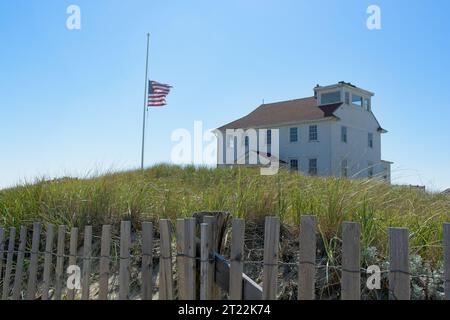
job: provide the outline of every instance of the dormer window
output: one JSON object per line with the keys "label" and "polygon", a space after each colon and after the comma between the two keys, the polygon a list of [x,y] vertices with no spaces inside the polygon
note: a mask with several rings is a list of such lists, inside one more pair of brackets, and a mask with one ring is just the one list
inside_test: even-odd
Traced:
{"label": "dormer window", "polygon": [[350,94],[347,90],[345,93],[345,104],[348,104],[346,105],[350,104]]}
{"label": "dormer window", "polygon": [[362,107],[363,105],[363,98],[361,96],[354,94],[352,94],[352,104]]}
{"label": "dormer window", "polygon": [[327,86],[321,86],[317,85],[314,89],[314,97],[316,100],[318,106],[325,105],[341,103],[352,106],[356,107],[357,106],[362,108],[362,109],[371,112],[371,98],[374,94],[372,92],[359,88],[355,86],[350,83],[342,82],[342,81],[336,84]]}
{"label": "dormer window", "polygon": [[367,111],[371,111],[371,104],[370,99],[365,98],[363,104],[365,110]]}
{"label": "dormer window", "polygon": [[341,91],[332,91],[334,92],[322,93],[321,96],[321,105],[336,103],[341,102]]}

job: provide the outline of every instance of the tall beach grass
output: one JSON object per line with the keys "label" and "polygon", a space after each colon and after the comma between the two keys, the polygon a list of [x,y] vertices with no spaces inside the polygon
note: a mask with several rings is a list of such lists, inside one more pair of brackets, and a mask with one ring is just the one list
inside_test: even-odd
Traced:
{"label": "tall beach grass", "polygon": [[435,194],[400,186],[393,186],[378,180],[353,180],[331,177],[310,177],[282,170],[278,175],[262,176],[256,168],[212,168],[188,166],[177,166],[161,164],[142,171],[133,171],[109,174],[87,179],[66,178],[49,181],[44,180],[0,191],[0,224],[5,227],[14,226],[35,221],[72,226],[91,224],[96,227],[109,222],[115,225],[123,218],[130,219],[137,225],[144,220],[155,221],[160,218],[173,218],[190,216],[197,211],[230,211],[234,217],[241,217],[260,224],[266,215],[278,215],[285,227],[296,232],[302,214],[314,214],[318,216],[319,230],[330,259],[339,244],[341,223],[346,220],[361,222],[363,248],[376,247],[382,256],[386,254],[387,228],[391,226],[410,228],[410,244],[412,253],[418,254],[431,263],[439,262],[441,258],[442,224],[450,219],[450,198],[442,194]]}

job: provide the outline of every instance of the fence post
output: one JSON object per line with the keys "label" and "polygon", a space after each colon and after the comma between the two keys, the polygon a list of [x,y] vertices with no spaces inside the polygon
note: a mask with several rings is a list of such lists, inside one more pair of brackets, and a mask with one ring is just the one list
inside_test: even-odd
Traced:
{"label": "fence post", "polygon": [[0,282],[2,279],[2,275],[3,263],[4,255],[5,237],[4,228],[0,227]]}
{"label": "fence post", "polygon": [[167,219],[161,219],[160,222],[160,264],[159,295],[159,300],[173,300],[173,290],[172,267],[171,244],[171,232],[170,221]]}
{"label": "fence post", "polygon": [[443,231],[444,253],[444,273],[445,293],[445,298],[446,300],[450,300],[450,223],[445,223],[443,226]]}
{"label": "fence post", "polygon": [[355,222],[343,222],[342,229],[342,267],[341,290],[341,300],[360,300],[361,296],[360,271],[360,224]]}
{"label": "fence post", "polygon": [[[77,265],[77,255],[78,243],[77,245],[78,239],[78,228],[74,227],[71,230],[69,246],[69,266],[73,265]],[[68,292],[68,299],[70,300],[74,300],[76,291],[75,287],[74,289],[69,289]]]}
{"label": "fence post", "polygon": [[5,268],[5,274],[3,282],[2,295],[2,299],[5,300],[8,298],[10,290],[11,272],[14,252],[15,240],[16,229],[14,227],[10,227],[9,232],[9,238],[8,247],[7,260]]}
{"label": "fence post", "polygon": [[301,215],[300,226],[299,248],[298,285],[298,300],[314,300],[315,296],[316,255],[316,230],[317,220],[316,216],[310,215]]}
{"label": "fence post", "polygon": [[184,247],[185,249],[184,254],[186,258],[185,269],[186,299],[191,300],[196,300],[196,233],[195,235],[196,227],[196,222],[195,218],[187,218],[185,221],[185,242]]}
{"label": "fence post", "polygon": [[107,300],[108,294],[108,288],[110,260],[111,240],[111,225],[102,225],[101,248],[101,253],[99,271],[100,272],[99,279],[99,291],[98,300]]}
{"label": "fence post", "polygon": [[84,236],[83,255],[83,260],[82,281],[82,285],[81,300],[88,300],[90,291],[90,283],[89,278],[90,280],[91,266],[91,257],[92,251],[91,253],[92,243],[92,226],[85,226]]}
{"label": "fence post", "polygon": [[52,258],[54,231],[54,224],[48,224],[46,233],[45,256],[44,260],[43,281],[43,287],[42,300],[48,300],[49,296],[50,281],[51,277]]}
{"label": "fence post", "polygon": [[66,225],[61,225],[58,227],[57,250],[57,255],[55,273],[55,300],[60,300],[62,293],[62,286],[64,270],[63,271],[64,264],[65,242]]}
{"label": "fence post", "polygon": [[408,229],[404,228],[389,228],[389,243],[390,259],[389,282],[390,299],[399,300],[410,300],[410,285],[409,262]]}
{"label": "fence post", "polygon": [[[224,224],[228,218],[228,216],[218,215],[213,216],[211,215],[205,215],[203,218],[203,222],[209,224],[212,228],[211,232],[212,241],[211,239],[212,244],[211,247],[213,251],[219,253],[220,245],[219,232],[218,219],[222,219]],[[213,273],[213,285],[212,289],[211,300],[220,300],[220,287],[215,284],[214,277]],[[215,264],[215,258],[210,263],[210,270],[215,270],[216,265]]]}
{"label": "fence post", "polygon": [[29,275],[27,287],[27,300],[31,300],[35,299],[36,289],[36,282],[38,263],[38,258],[40,239],[40,233],[41,227],[40,223],[33,223],[32,245],[30,259],[29,271]]}
{"label": "fence post", "polygon": [[119,300],[129,300],[129,290],[130,268],[130,250],[131,238],[130,240],[131,232],[131,221],[122,221],[120,231],[120,260],[119,283]]}
{"label": "fence post", "polygon": [[213,293],[214,271],[211,267],[211,262],[214,258],[213,253],[213,237],[212,230],[213,226],[207,223],[203,223],[200,225],[201,231],[201,247],[200,280],[200,300],[211,300]]}
{"label": "fence post", "polygon": [[142,225],[142,272],[141,270],[142,278],[142,300],[151,300],[153,293],[152,277],[153,273],[153,262],[152,264],[153,257],[152,253],[153,249],[153,224],[150,222],[144,222]]}
{"label": "fence post", "polygon": [[187,293],[186,284],[186,277],[185,272],[186,266],[185,268],[186,259],[184,255],[185,251],[185,219],[176,219],[176,257],[178,277],[178,300],[182,300],[186,299],[186,291]]}
{"label": "fence post", "polygon": [[231,244],[230,265],[230,279],[229,296],[231,300],[242,300],[243,264],[243,255],[245,231],[245,221],[242,219],[232,219],[232,240]]}
{"label": "fence post", "polygon": [[263,284],[263,300],[276,300],[277,287],[278,265],[278,256],[279,236],[280,226],[278,217],[266,217],[265,222],[264,250]]}
{"label": "fence post", "polygon": [[25,248],[26,244],[27,230],[26,226],[21,226],[20,231],[20,241],[17,255],[16,268],[15,272],[13,292],[12,299],[14,300],[18,300],[20,296],[21,291],[22,279],[23,267]]}

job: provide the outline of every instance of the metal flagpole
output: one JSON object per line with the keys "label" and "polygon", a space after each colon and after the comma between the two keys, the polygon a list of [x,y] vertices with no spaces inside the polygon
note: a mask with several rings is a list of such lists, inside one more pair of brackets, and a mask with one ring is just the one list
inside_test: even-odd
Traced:
{"label": "metal flagpole", "polygon": [[149,46],[149,39],[150,35],[151,34],[147,33],[147,45],[146,62],[145,83],[144,101],[143,116],[143,122],[142,137],[142,141],[141,162],[141,170],[145,169],[144,168],[144,156],[145,136],[146,114],[147,110],[148,97],[147,86],[149,81],[148,78],[148,66]]}

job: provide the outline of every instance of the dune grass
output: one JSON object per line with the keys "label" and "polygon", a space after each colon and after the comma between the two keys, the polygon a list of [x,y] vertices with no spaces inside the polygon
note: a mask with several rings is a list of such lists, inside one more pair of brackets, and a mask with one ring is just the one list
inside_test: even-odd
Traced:
{"label": "dune grass", "polygon": [[377,180],[353,180],[330,177],[309,177],[285,171],[273,176],[260,176],[259,170],[250,168],[218,169],[189,166],[182,167],[161,164],[145,170],[114,173],[87,179],[61,179],[50,181],[41,181],[0,191],[0,225],[7,227],[37,221],[74,226],[89,224],[96,226],[107,223],[117,224],[122,218],[129,218],[136,224],[144,220],[154,221],[160,218],[174,218],[192,215],[196,211],[229,211],[236,217],[241,217],[259,224],[266,215],[278,215],[284,225],[296,231],[301,215],[314,214],[318,216],[319,229],[330,260],[339,243],[341,222],[347,220],[361,222],[363,248],[376,247],[382,255],[386,254],[387,228],[391,226],[410,228],[410,244],[412,253],[418,254],[431,263],[441,261],[442,224],[450,219],[450,198],[441,194],[434,194],[399,186],[392,186]]}

